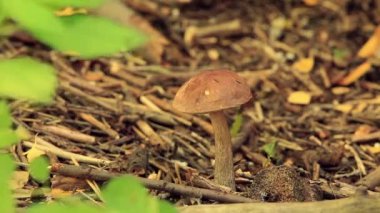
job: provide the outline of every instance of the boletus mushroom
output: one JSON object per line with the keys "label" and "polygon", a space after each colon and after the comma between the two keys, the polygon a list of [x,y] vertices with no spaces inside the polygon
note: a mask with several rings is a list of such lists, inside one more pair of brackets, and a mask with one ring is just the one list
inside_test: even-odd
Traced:
{"label": "boletus mushroom", "polygon": [[173,107],[177,110],[182,112],[195,114],[198,113],[209,113],[215,136],[215,164],[214,177],[216,183],[229,187],[233,190],[235,190],[235,183],[233,166],[232,149],[231,137],[224,110],[238,106],[247,102],[253,97],[249,87],[246,83],[245,80],[234,72],[226,70],[215,70],[213,71],[204,71],[190,79],[180,87],[173,101]]}

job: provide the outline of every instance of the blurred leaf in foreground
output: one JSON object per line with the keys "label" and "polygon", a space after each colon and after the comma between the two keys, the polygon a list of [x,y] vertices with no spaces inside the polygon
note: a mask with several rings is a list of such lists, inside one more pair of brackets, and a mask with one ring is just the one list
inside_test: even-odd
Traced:
{"label": "blurred leaf in foreground", "polygon": [[45,33],[41,32],[38,37],[53,47],[63,52],[85,58],[88,58],[111,55],[120,51],[127,51],[135,48],[141,45],[146,41],[146,37],[138,31],[131,28],[124,27],[104,18],[84,15],[73,15],[75,16],[64,17],[60,17],[66,27],[64,34],[56,33]]}
{"label": "blurred leaf in foreground", "polygon": [[10,178],[12,177],[15,166],[13,161],[9,155],[4,154],[0,154],[0,163],[1,167],[0,172],[0,200],[1,198],[0,204],[1,202],[0,208],[0,212],[9,213],[15,212],[14,205],[14,201],[9,186],[10,182]]}
{"label": "blurred leaf in foreground", "polygon": [[136,180],[132,177],[128,176],[124,176],[122,177],[118,177],[114,179],[107,185],[103,191],[103,197],[105,201],[107,209],[111,212],[138,212],[155,213],[162,212],[169,213],[176,212],[176,209],[172,206],[168,204],[153,197],[149,196],[148,191]]}
{"label": "blurred leaf in foreground", "polygon": [[150,197],[148,197],[148,192],[141,184],[131,177],[126,176],[113,179],[105,188],[102,193],[104,199],[108,208],[115,212],[122,212],[123,210],[126,212],[153,212],[153,209],[158,207],[156,203],[152,201]]}
{"label": "blurred leaf in foreground", "polygon": [[51,203],[47,205],[45,204],[38,204],[27,209],[26,213],[61,213],[96,213],[107,212],[102,208],[98,206],[89,204],[82,201],[83,202],[74,202],[66,204],[65,204],[58,202]]}
{"label": "blurred leaf in foreground", "polygon": [[17,134],[11,129],[12,122],[10,112],[8,107],[5,102],[1,101],[0,102],[0,148],[8,147],[9,146],[17,142],[18,140]]}
{"label": "blurred leaf in foreground", "polygon": [[98,0],[84,1],[65,0],[67,1],[39,0],[30,1],[18,0],[13,0],[4,4],[4,10],[8,12],[5,14],[18,23],[22,27],[32,34],[35,38],[57,50],[73,55],[84,58],[90,58],[111,55],[120,51],[127,51],[144,44],[148,37],[131,27],[122,26],[112,21],[102,17],[83,15],[76,15],[65,17],[59,17],[54,14],[56,11],[46,5],[52,4],[58,6],[96,6],[102,2]]}
{"label": "blurred leaf in foreground", "polygon": [[15,21],[22,27],[33,34],[33,35],[39,39],[39,33],[53,33],[62,34],[64,30],[64,27],[59,18],[54,15],[53,11],[43,5],[31,0],[27,1],[21,0],[3,1],[5,2],[1,5],[6,12],[6,16],[7,16]]}
{"label": "blurred leaf in foreground", "polygon": [[47,159],[43,156],[39,156],[41,157],[36,158],[30,163],[29,170],[30,173],[33,178],[34,179],[41,183],[45,182],[49,177],[49,168],[48,170],[49,163]]}
{"label": "blurred leaf in foreground", "polygon": [[57,80],[55,76],[55,72],[53,67],[49,65],[40,62],[26,57],[12,59],[0,61],[0,97],[7,97],[21,99],[27,99],[46,103],[52,101],[53,96],[57,85]]}
{"label": "blurred leaf in foreground", "polygon": [[12,124],[12,120],[11,119],[9,107],[7,105],[4,101],[0,101],[0,129],[6,129],[10,128]]}

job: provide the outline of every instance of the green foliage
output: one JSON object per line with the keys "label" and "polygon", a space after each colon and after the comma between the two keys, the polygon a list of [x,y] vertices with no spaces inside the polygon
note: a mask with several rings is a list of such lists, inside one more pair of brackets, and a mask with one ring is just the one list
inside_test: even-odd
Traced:
{"label": "green foliage", "polygon": [[[20,27],[31,33],[36,38],[42,42],[58,50],[76,55],[80,57],[87,58],[110,55],[118,51],[127,51],[137,47],[145,41],[146,37],[134,29],[123,27],[106,19],[94,16],[80,15],[75,15],[68,17],[59,17],[55,15],[56,10],[67,6],[92,8],[101,4],[104,0],[14,0],[10,1],[0,0],[0,30],[8,34]],[[150,213],[163,212],[171,213],[176,211],[174,207],[168,203],[149,196],[146,189],[131,177],[121,177],[111,181],[104,190],[105,208],[97,206],[92,203],[75,200],[71,202],[55,202],[48,204],[39,204],[24,210],[29,213],[46,212],[77,213],[108,212],[146,212]],[[6,98],[25,99],[38,102],[47,103],[51,101],[57,86],[57,81],[53,67],[26,57],[0,61],[0,98]],[[15,212],[13,199],[8,184],[15,166],[9,155],[0,154],[0,212]],[[17,135],[11,128],[12,122],[9,109],[5,103],[0,101],[0,148],[8,147],[19,140]],[[31,162],[29,172],[34,179],[43,182],[49,177],[48,164],[45,158],[41,157]],[[8,19],[15,21],[17,25],[9,25]],[[28,137],[21,129],[18,134]]]}
{"label": "green foliage", "polygon": [[169,203],[165,201],[160,201],[159,203],[158,212],[165,213],[175,213],[177,212],[176,208],[175,208]]}
{"label": "green foliage", "polygon": [[18,139],[16,133],[12,131],[11,126],[12,124],[10,112],[8,106],[2,101],[0,101],[0,148],[8,147],[9,146],[17,142]]}
{"label": "green foliage", "polygon": [[43,5],[42,4],[38,4],[34,1],[15,0],[9,1],[1,0],[3,1],[2,5],[4,9],[6,16],[9,17],[15,21],[22,27],[29,31],[38,38],[38,34],[43,33],[63,33],[65,29],[63,25],[60,21],[58,17],[55,16],[53,12]]}
{"label": "green foliage", "polygon": [[20,99],[27,99],[46,103],[51,101],[55,91],[57,85],[57,81],[55,75],[54,68],[51,66],[26,57],[22,57],[24,58],[19,58],[0,61],[0,97],[8,97]]}
{"label": "green foliage", "polygon": [[127,51],[137,47],[146,41],[146,37],[138,31],[132,28],[128,28],[115,23],[107,19],[99,17],[87,15],[75,15],[67,17],[60,17],[55,15],[55,9],[70,5],[78,7],[93,7],[98,5],[103,1],[99,0],[67,0],[63,1],[49,0],[14,0],[10,1],[0,0],[3,11],[3,15],[17,22],[18,25],[25,29],[42,42],[60,51],[64,52],[84,58],[90,58],[102,56],[108,56],[120,51]]}
{"label": "green foliage", "polygon": [[269,158],[274,159],[276,158],[277,152],[277,143],[276,141],[272,141],[272,142],[265,144],[262,148],[262,150],[266,153]]}
{"label": "green foliage", "polygon": [[102,208],[96,207],[98,206],[87,204],[89,203],[77,202],[73,202],[65,204],[60,202],[53,202],[55,203],[47,204],[39,204],[31,207],[27,209],[26,213],[69,213],[98,213],[105,212]]}
{"label": "green foliage", "polygon": [[62,24],[71,30],[69,32],[65,32],[65,37],[57,33],[53,34],[48,33],[44,34],[44,33],[39,34],[40,38],[45,41],[58,50],[76,55],[78,54],[83,57],[95,57],[105,55],[110,55],[119,51],[125,51],[138,47],[145,39],[145,37],[140,35],[138,32],[130,28],[125,28],[105,19],[98,17],[82,15],[76,15],[68,17],[61,17]]}
{"label": "green foliage", "polygon": [[17,135],[13,130],[9,129],[0,129],[0,140],[1,138],[0,144],[0,148],[8,147],[9,146],[13,144],[17,143],[18,139]]}
{"label": "green foliage", "polygon": [[3,129],[7,129],[11,127],[12,123],[11,117],[10,114],[9,107],[4,103],[6,102],[1,101],[0,104],[0,130]]}
{"label": "green foliage", "polygon": [[110,212],[148,212],[146,213],[162,212],[169,213],[176,212],[175,208],[170,205],[164,201],[157,200],[157,199],[149,196],[147,190],[136,180],[132,177],[128,176],[119,177],[111,181],[105,188],[103,192],[103,197],[105,201]]}
{"label": "green foliage", "polygon": [[9,155],[5,154],[0,154],[0,163],[1,167],[0,172],[0,212],[9,213],[15,212],[14,211],[14,202],[12,198],[11,190],[7,187],[12,176],[15,166],[13,161]]}
{"label": "green foliage", "polygon": [[349,51],[347,49],[343,49],[335,48],[333,50],[333,57],[338,60],[342,60],[343,59],[349,55]]}
{"label": "green foliage", "polygon": [[239,132],[243,123],[243,117],[241,113],[237,114],[236,114],[234,118],[234,121],[230,129],[231,135],[233,137],[237,136],[237,135]]}
{"label": "green foliage", "polygon": [[[122,210],[128,210],[131,212],[153,212],[153,210],[157,208],[157,204],[156,200],[152,199],[148,199],[148,194],[146,189],[140,186],[140,184],[130,177],[120,177],[110,182],[105,188],[103,192],[103,198],[107,205],[109,209],[113,211],[118,212]],[[125,183],[131,183],[127,185]]]}
{"label": "green foliage", "polygon": [[60,213],[67,213],[68,211],[71,213],[91,213],[95,212],[118,213],[138,212],[151,213],[175,213],[176,209],[168,203],[149,196],[147,190],[136,180],[133,177],[127,176],[116,178],[110,181],[104,189],[102,194],[105,202],[104,208],[97,208],[91,203],[85,203],[79,200],[75,200],[67,203],[59,202],[47,205],[36,205],[28,209],[26,213],[49,213],[53,212]]}
{"label": "green foliage", "polygon": [[44,156],[40,156],[32,161],[29,166],[29,172],[30,174],[33,178],[34,179],[41,183],[45,182],[49,177],[50,172],[49,171],[48,167],[49,165],[49,161]]}

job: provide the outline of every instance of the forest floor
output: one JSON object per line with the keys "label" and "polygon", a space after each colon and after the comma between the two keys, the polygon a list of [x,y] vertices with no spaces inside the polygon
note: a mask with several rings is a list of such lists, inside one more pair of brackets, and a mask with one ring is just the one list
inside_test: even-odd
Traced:
{"label": "forest floor", "polygon": [[[47,152],[52,163],[87,165],[113,173],[128,173],[151,180],[160,180],[188,187],[184,191],[163,189],[158,186],[150,193],[178,205],[207,204],[228,201],[228,195],[237,195],[228,202],[244,202],[246,198],[263,201],[314,201],[348,197],[356,193],[358,186],[366,185],[372,194],[378,193],[379,173],[376,169],[380,161],[380,1],[345,0],[341,1],[318,1],[192,0],[143,1],[125,0],[127,7],[134,12],[134,24],[153,36],[151,42],[145,47],[131,53],[93,60],[81,60],[54,52],[36,42],[17,34],[2,45],[8,52],[37,57],[54,65],[59,71],[60,84],[54,104],[47,106],[37,106],[18,101],[11,104],[15,121],[28,129],[35,135],[33,140],[21,142],[14,150],[14,156],[22,163],[29,163],[25,151],[38,156],[38,149]],[[223,68],[233,70],[246,79],[254,95],[253,100],[241,107],[226,111],[233,138],[234,164],[237,193],[213,183],[213,129],[207,115],[190,115],[173,110],[171,103],[178,88],[191,77],[203,70]],[[82,178],[68,177],[57,169],[57,173],[51,178],[52,197],[81,190],[92,190]],[[32,201],[27,195],[39,185],[30,181],[18,191],[19,205],[29,205]],[[196,189],[205,188],[221,193],[211,199]]]}

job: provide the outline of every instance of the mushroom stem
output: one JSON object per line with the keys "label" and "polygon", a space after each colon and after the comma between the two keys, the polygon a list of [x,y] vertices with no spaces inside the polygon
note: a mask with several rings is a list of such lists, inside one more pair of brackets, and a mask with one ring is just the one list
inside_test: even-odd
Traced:
{"label": "mushroom stem", "polygon": [[235,183],[233,165],[231,136],[223,109],[218,111],[210,112],[210,118],[214,129],[215,139],[215,169],[214,174],[216,183],[229,187],[233,190],[235,190]]}

